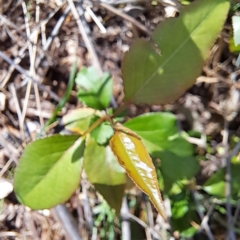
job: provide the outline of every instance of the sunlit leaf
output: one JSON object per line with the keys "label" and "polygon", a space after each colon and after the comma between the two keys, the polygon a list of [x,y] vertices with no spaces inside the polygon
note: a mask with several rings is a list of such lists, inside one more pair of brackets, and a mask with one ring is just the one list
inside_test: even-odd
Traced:
{"label": "sunlit leaf", "polygon": [[[226,194],[225,193],[226,186],[225,175],[225,168],[220,168],[216,173],[212,174],[210,178],[206,181],[203,187],[203,188],[208,194],[222,198],[225,198]],[[232,164],[231,169],[231,188],[232,198],[234,199],[238,199],[240,195],[240,174],[239,176],[240,169],[240,165],[238,164]]]}
{"label": "sunlit leaf", "polygon": [[85,103],[88,107],[91,107],[95,109],[104,110],[109,104],[111,99],[112,93],[112,86],[113,82],[111,77],[110,74],[105,72],[102,76],[99,76],[97,72],[93,67],[88,67],[90,68],[83,67],[81,71],[77,74],[76,81],[76,82],[80,87],[78,94],[79,99]]}
{"label": "sunlit leaf", "polygon": [[150,154],[155,157],[160,159],[161,164],[157,166],[160,170],[164,180],[164,191],[167,192],[171,189],[171,187],[175,182],[184,178],[191,178],[197,173],[199,169],[199,165],[197,159],[193,155],[193,146],[188,142],[184,139],[183,135],[179,134],[177,126],[177,120],[175,115],[170,113],[147,113],[127,121],[124,125],[132,130],[141,137],[143,142],[147,149]]}
{"label": "sunlit leaf", "polygon": [[174,135],[178,133],[178,131],[176,123],[176,117],[174,114],[170,113],[146,113],[148,114],[143,114],[137,117],[133,118],[125,123],[123,125],[132,130],[139,135],[142,139],[150,154],[154,153],[154,152],[159,150],[168,148],[169,142],[169,138]]}
{"label": "sunlit leaf", "polygon": [[134,42],[129,51],[125,55],[123,60],[122,69],[125,98],[126,102],[138,103],[159,104],[167,103],[176,99],[180,96],[190,87],[194,84],[196,79],[200,73],[205,60],[208,56],[211,47],[220,32],[227,15],[229,7],[229,1],[225,0],[201,0],[193,3],[183,9],[178,18],[173,18],[162,21],[152,34],[153,44],[141,39]]}
{"label": "sunlit leaf", "polygon": [[53,135],[53,136],[35,141],[29,144],[26,148],[21,158],[15,174],[14,183],[14,190],[19,201],[33,209],[41,209],[50,208],[58,204],[66,201],[71,195],[77,187],[80,181],[80,175],[83,163],[83,153],[85,144],[83,139],[76,135],[65,136],[57,135]]}
{"label": "sunlit leaf", "polygon": [[91,120],[95,113],[96,114],[97,114],[95,109],[89,108],[78,108],[80,109],[76,109],[63,116],[63,124],[66,125],[65,127],[67,130],[81,134],[83,134],[88,128],[90,124]]}
{"label": "sunlit leaf", "polygon": [[147,194],[154,205],[160,214],[166,219],[166,216],[164,211],[164,207],[159,189],[157,177],[156,173],[155,168],[149,155],[145,147],[142,142],[138,137],[133,134],[131,134],[131,130],[126,128],[125,132],[116,130],[114,135],[110,141],[110,145],[114,153],[117,157],[120,164],[125,168],[127,172],[130,177],[141,190]]}

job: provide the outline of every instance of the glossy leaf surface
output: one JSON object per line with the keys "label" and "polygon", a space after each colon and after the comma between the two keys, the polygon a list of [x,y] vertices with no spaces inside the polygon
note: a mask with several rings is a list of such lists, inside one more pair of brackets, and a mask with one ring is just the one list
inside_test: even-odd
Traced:
{"label": "glossy leaf surface", "polygon": [[78,94],[79,99],[83,102],[89,107],[91,107],[95,109],[104,110],[109,104],[111,99],[112,93],[112,86],[113,82],[111,77],[109,73],[105,73],[101,76],[99,76],[97,72],[93,67],[88,67],[90,68],[83,67],[81,71],[77,74],[76,81],[76,82],[80,87]]}
{"label": "glossy leaf surface", "polygon": [[128,129],[126,128],[124,133],[121,129],[121,131],[116,130],[114,135],[110,141],[110,145],[114,153],[117,157],[119,162],[126,170],[129,176],[140,189],[147,194],[154,205],[160,214],[166,219],[166,216],[164,211],[164,207],[159,190],[158,182],[156,173],[155,168],[149,155],[146,149],[141,140],[137,137],[125,132],[128,132]]}
{"label": "glossy leaf surface", "polygon": [[125,101],[137,104],[139,103],[158,104],[167,103],[176,99],[180,96],[190,87],[194,84],[196,79],[199,75],[202,67],[211,47],[221,30],[229,9],[229,2],[226,0],[201,0],[191,4],[182,10],[179,17],[168,19],[160,23],[152,35],[152,40],[156,45],[155,47],[148,42],[142,39],[135,41],[128,52],[124,56],[122,67]]}
{"label": "glossy leaf surface", "polygon": [[19,201],[33,209],[43,209],[50,208],[58,204],[66,201],[71,195],[77,187],[80,181],[80,177],[83,163],[83,153],[85,145],[84,140],[75,135],[64,136],[58,135],[54,135],[47,138],[37,140],[28,145],[25,150],[16,169],[14,181],[14,190]]}
{"label": "glossy leaf surface", "polygon": [[167,148],[169,144],[169,140],[168,142],[169,137],[174,135],[177,133],[176,116],[170,113],[146,113],[148,114],[143,114],[137,117],[133,118],[125,123],[124,122],[124,126],[132,130],[139,135],[142,139],[150,154],[154,153],[156,151]]}
{"label": "glossy leaf surface", "polygon": [[152,156],[159,158],[161,162],[159,166],[158,166],[160,170],[164,180],[164,190],[168,192],[173,184],[177,181],[186,178],[192,178],[196,174],[199,169],[199,165],[196,159],[193,155],[193,149],[192,145],[185,140],[183,136],[179,135],[178,131],[177,124],[176,116],[170,113],[148,113],[137,117],[130,120],[124,124],[124,125],[132,130],[142,138],[142,140],[148,151]]}

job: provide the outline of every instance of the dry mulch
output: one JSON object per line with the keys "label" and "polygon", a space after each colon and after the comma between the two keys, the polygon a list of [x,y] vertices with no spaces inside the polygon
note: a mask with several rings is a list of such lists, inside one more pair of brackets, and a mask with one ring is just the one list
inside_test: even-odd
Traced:
{"label": "dry mulch", "polygon": [[[67,85],[70,69],[77,56],[79,70],[83,66],[97,65],[90,54],[86,43],[71,11],[64,18],[64,13],[68,6],[68,2],[61,0],[38,1],[39,5],[34,1],[30,1],[25,4],[22,0],[0,1],[0,51],[11,60],[11,65],[0,57],[0,176],[12,182],[13,172],[24,147],[28,143],[32,141],[47,119],[51,117],[57,103],[63,95]],[[203,181],[217,169],[223,165],[222,158],[216,147],[224,145],[224,122],[229,121],[226,132],[231,136],[240,136],[240,121],[239,108],[234,99],[238,93],[239,85],[238,86],[239,71],[235,69],[236,55],[229,52],[228,44],[231,27],[229,19],[214,46],[199,78],[194,86],[175,103],[163,106],[129,106],[129,118],[145,112],[167,110],[174,112],[180,118],[183,130],[195,130],[211,137],[211,146],[214,151],[210,154],[205,152],[201,142],[194,142],[197,139],[191,139],[198,147],[198,154],[207,157],[202,164],[202,171],[199,177],[199,181]],[[113,93],[117,104],[121,104],[123,97],[122,81],[120,68],[123,55],[129,48],[134,39],[141,37],[149,39],[149,33],[123,18],[126,16],[130,16],[150,31],[154,29],[159,22],[165,18],[165,5],[157,4],[157,6],[141,1],[131,4],[123,0],[110,5],[116,12],[111,11],[97,2],[83,1],[80,9],[83,14],[82,22],[87,33],[89,42],[93,45],[102,71],[109,71],[114,79],[114,86]],[[18,203],[13,193],[0,202],[0,239],[67,239],[67,236],[57,215],[54,210],[32,211]],[[82,192],[76,192],[66,205],[74,217],[79,220],[79,225],[83,239],[91,239],[88,227],[86,208],[91,208],[102,199],[92,192],[92,188],[83,177],[82,187],[86,190]],[[66,114],[70,110],[82,105],[76,101],[76,90],[73,90],[68,103],[59,116]],[[92,18],[89,9],[95,14],[104,27],[101,31]],[[63,18],[64,22],[58,32],[53,35],[53,30]],[[13,67],[13,62],[21,67],[21,71]],[[51,44],[46,48],[48,39],[52,39]],[[91,203],[87,202],[88,197],[92,199]],[[28,80],[30,75],[35,81]],[[118,15],[119,10],[124,15]]]}

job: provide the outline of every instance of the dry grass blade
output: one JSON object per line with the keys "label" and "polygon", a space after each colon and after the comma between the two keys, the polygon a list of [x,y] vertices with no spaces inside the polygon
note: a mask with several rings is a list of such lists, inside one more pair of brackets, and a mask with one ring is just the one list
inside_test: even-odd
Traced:
{"label": "dry grass blade", "polygon": [[210,215],[211,215],[213,208],[211,208],[212,210],[208,212],[206,216],[204,216],[202,211],[201,208],[201,204],[199,202],[197,193],[193,190],[192,193],[193,198],[196,205],[197,211],[200,218],[202,222],[201,224],[201,228],[199,229],[203,228],[206,232],[207,236],[208,236],[209,240],[214,240],[214,237],[212,233],[208,224],[208,220]]}
{"label": "dry grass blade", "polygon": [[128,15],[123,12],[122,12],[115,8],[105,3],[100,3],[100,6],[108,10],[117,15],[130,22],[139,29],[148,35],[152,34],[151,33],[148,28],[143,25],[136,20],[132,17]]}
{"label": "dry grass blade", "polygon": [[[78,28],[86,45],[88,51],[91,56],[92,64],[97,70],[100,75],[104,74],[96,52],[90,37],[88,34],[90,31],[90,29],[87,24],[85,20],[82,16],[83,15],[83,11],[82,7],[80,3],[77,3],[77,7],[75,7],[75,5],[73,1],[72,0],[68,0],[69,5],[71,9],[73,15],[77,23]],[[113,96],[111,99],[111,105],[115,108],[117,108],[117,104]]]}
{"label": "dry grass blade", "polygon": [[[15,63],[8,57],[2,52],[0,50],[0,58],[4,59],[7,62],[11,65],[14,66],[16,70],[20,72],[27,80],[27,81],[30,80],[36,83],[41,90],[44,91],[50,95],[52,99],[53,99],[58,102],[60,101],[60,99],[55,93],[50,90],[48,90],[45,86],[40,83],[35,79],[30,76],[25,69],[24,69],[19,65]],[[21,87],[26,83],[22,83],[21,85],[20,83],[18,87]]]}
{"label": "dry grass blade", "polygon": [[[36,76],[35,65],[37,50],[38,33],[36,31],[34,35],[33,33],[32,40],[33,44],[29,44],[30,67],[30,76],[35,78]],[[22,120],[19,124],[23,126],[26,113],[28,105],[28,102],[32,85],[32,81],[29,81],[27,85],[27,89],[25,97],[22,114]],[[36,98],[37,108],[39,113],[40,113],[39,117],[41,126],[45,125],[44,124],[43,118],[41,114],[42,111],[41,108],[39,93],[37,84],[35,82],[34,85],[34,90]],[[25,15],[26,32],[29,39],[31,40],[31,36],[29,24],[29,20],[27,16],[27,9],[25,3],[22,3],[24,15]],[[37,0],[35,15],[36,13],[35,19],[37,24],[39,21],[39,16],[40,12],[39,3]]]}
{"label": "dry grass blade", "polygon": [[73,15],[75,19],[79,29],[79,33],[80,32],[85,43],[89,53],[90,53],[92,60],[92,64],[97,70],[100,75],[102,75],[102,70],[97,54],[91,41],[88,35],[81,18],[83,11],[82,7],[81,6],[79,2],[76,8],[75,5],[73,1],[72,0],[68,0],[68,3],[71,9]]}
{"label": "dry grass blade", "polygon": [[153,236],[157,239],[161,239],[161,237],[158,232],[157,232],[153,229],[149,227],[146,223],[137,217],[130,213],[129,212],[127,216],[123,216],[126,218],[127,217],[135,221],[144,228],[149,230],[152,235],[153,233]]}
{"label": "dry grass blade", "polygon": [[129,213],[129,210],[126,197],[124,196],[123,198],[121,210],[121,215],[123,219],[122,222],[122,235],[123,239],[127,240],[131,240],[131,232],[129,220],[128,222],[126,218],[125,220],[125,215],[126,217]]}
{"label": "dry grass blade", "polygon": [[[9,87],[13,97],[15,104],[15,106],[19,122],[20,123],[22,120],[22,114],[21,109],[17,95],[16,90],[16,89],[13,83],[12,82]],[[24,133],[23,135],[24,130],[22,125],[19,124],[20,130],[21,136],[23,140],[24,138]]]}
{"label": "dry grass blade", "polygon": [[[20,49],[18,53],[18,56],[13,60],[14,64],[19,64],[21,61],[25,56],[25,52],[28,47],[28,44],[30,43],[28,43]],[[1,83],[1,87],[4,88],[9,81],[15,68],[13,65],[11,65],[9,71],[8,69],[7,75],[6,75]]]}
{"label": "dry grass blade", "polygon": [[4,238],[7,237],[17,237],[15,238],[20,239],[20,235],[21,236],[18,232],[10,231],[4,231],[0,232],[0,237]]}
{"label": "dry grass blade", "polygon": [[[33,36],[37,36],[41,28],[46,25],[63,6],[65,4],[63,4],[50,13],[48,17],[40,22],[36,24],[36,27],[34,27],[31,34],[29,33],[26,38],[26,36],[19,29],[15,24],[10,21],[5,17],[1,15],[0,14],[0,19],[6,24],[18,32],[22,37],[27,39],[23,47],[19,50],[18,57],[15,58],[14,61],[15,64],[20,64],[20,63],[25,56],[25,50],[29,47],[29,43],[30,44],[34,45],[35,43],[31,40],[36,37]],[[68,7],[66,10],[67,14],[63,14],[63,16],[61,17],[56,25],[53,30],[47,41],[43,46],[43,52],[48,50],[52,42],[52,41],[59,31],[70,9]],[[1,87],[5,87],[8,82],[10,79],[15,68],[14,65],[11,65],[9,70],[1,83]],[[40,62],[44,56],[44,52],[42,55],[38,58],[37,59],[36,64],[36,68],[39,66]]]}
{"label": "dry grass blade", "polygon": [[[190,89],[175,102],[164,105],[131,105],[122,119],[130,119],[145,113],[172,111],[178,118],[181,125],[179,132],[194,148],[194,157],[203,165],[208,167],[208,172],[202,170],[189,181],[185,180],[174,184],[170,194],[165,187],[168,183],[167,177],[163,179],[165,198],[164,203],[168,218],[174,221],[166,222],[137,191],[129,190],[122,201],[121,218],[108,216],[102,204],[102,198],[87,181],[84,171],[82,175],[81,184],[65,206],[57,206],[54,210],[32,211],[18,203],[11,193],[0,201],[0,239],[78,239],[100,239],[104,231],[106,239],[113,233],[115,239],[178,239],[182,237],[181,226],[189,224],[191,229],[195,228],[196,234],[193,238],[203,235],[209,239],[220,239],[225,235],[227,240],[237,240],[240,205],[240,201],[235,205],[232,200],[236,200],[239,193],[238,188],[235,192],[236,176],[233,161],[238,161],[240,157],[239,151],[240,147],[238,142],[240,121],[239,112],[239,99],[234,97],[234,92],[240,93],[240,71],[237,66],[237,55],[230,51],[232,24],[228,21],[210,53],[202,72],[193,88]],[[12,0],[6,1],[0,0],[0,77],[0,166],[0,178],[7,179],[11,182],[19,157],[27,143],[35,139],[44,121],[51,120],[56,109],[61,108],[55,116],[55,121],[45,128],[44,136],[61,131],[63,127],[61,117],[70,110],[84,106],[78,101],[77,86],[73,85],[69,99],[64,97],[69,84],[69,70],[77,56],[77,68],[92,65],[98,69],[99,75],[108,70],[114,79],[111,107],[117,108],[116,99],[119,105],[122,105],[124,93],[120,66],[123,56],[129,49],[136,37],[149,38],[151,33],[161,21],[165,20],[167,9],[173,8],[179,10],[180,17],[182,8],[177,0],[162,0],[150,2],[146,0],[54,0],[46,1]],[[222,167],[226,167],[227,185],[223,176],[222,196],[224,200],[215,199],[215,195],[202,191],[202,185],[214,171],[223,171]],[[183,196],[187,206],[175,199],[175,188],[180,187],[177,197]],[[215,217],[223,207],[227,213],[218,221]],[[234,118],[229,119],[226,104],[235,113]],[[164,162],[161,158],[156,160],[162,173]],[[195,208],[189,208],[189,199],[195,201]],[[186,209],[186,214],[182,217],[178,215]],[[229,153],[233,144],[237,146]],[[171,65],[173,72],[178,69]],[[114,116],[124,109],[124,105]],[[189,71],[187,67],[181,70]],[[144,124],[138,128],[145,128]],[[104,215],[104,221],[100,218]]]}
{"label": "dry grass blade", "polygon": [[78,240],[82,240],[82,239],[79,234],[77,226],[74,219],[73,218],[68,211],[65,205],[57,205],[54,210],[56,211],[57,216],[65,230],[70,240],[71,239]]}
{"label": "dry grass blade", "polygon": [[90,7],[89,8],[87,5],[86,10],[94,21],[99,28],[102,33],[106,33],[107,32],[106,29],[99,20],[93,12]]}

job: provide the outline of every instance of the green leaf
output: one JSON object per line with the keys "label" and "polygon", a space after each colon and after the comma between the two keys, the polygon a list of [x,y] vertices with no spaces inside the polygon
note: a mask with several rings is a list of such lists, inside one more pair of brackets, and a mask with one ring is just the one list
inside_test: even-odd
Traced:
{"label": "green leaf", "polygon": [[35,141],[31,143],[26,147],[24,152],[17,167],[14,180],[14,187],[16,195],[19,201],[33,209],[43,209],[50,208],[69,199],[73,192],[78,186],[83,163],[83,153],[85,145],[84,141],[85,140],[76,135],[63,136],[59,135],[53,135],[53,136]]}
{"label": "green leaf", "polygon": [[179,201],[174,201],[172,205],[171,210],[173,218],[177,219],[182,217],[189,211],[189,207],[188,205],[189,203],[187,199],[186,198]]}
{"label": "green leaf", "polygon": [[[226,187],[225,176],[225,168],[221,168],[223,169],[220,169],[215,173],[206,181],[203,187],[204,191],[206,191],[208,194],[222,198],[225,198],[225,191]],[[234,199],[238,199],[240,195],[240,174],[239,176],[240,169],[240,165],[238,164],[232,164],[231,169],[231,186],[232,198]]]}
{"label": "green leaf", "polygon": [[235,45],[233,38],[234,37],[230,37],[229,42],[229,49],[231,53],[239,53],[240,51],[240,44],[236,46]]}
{"label": "green leaf", "polygon": [[177,125],[177,120],[174,114],[168,113],[148,113],[134,118],[126,122],[124,125],[132,130],[141,137],[149,152],[149,153],[154,155],[159,152],[164,150],[168,150],[175,154],[179,156],[189,156],[193,154],[193,150],[192,145],[185,140],[183,136],[179,135]]}
{"label": "green leaf", "polygon": [[171,202],[172,203],[171,207],[172,211],[171,224],[173,231],[179,231],[182,237],[190,238],[196,233],[197,229],[193,227],[192,222],[199,223],[199,218],[196,211],[194,202],[193,201],[188,194],[189,193],[183,193],[185,194],[181,194],[180,199],[172,199]]}
{"label": "green leaf", "polygon": [[79,108],[81,109],[76,109],[67,114],[68,115],[63,116],[63,124],[66,125],[65,128],[70,131],[78,133],[82,135],[89,127],[91,120],[96,113],[96,110],[89,108]]}
{"label": "green leaf", "polygon": [[122,199],[124,195],[125,184],[115,185],[113,186],[101,184],[94,184],[95,189],[102,195],[109,205],[110,207],[115,209],[116,210],[116,214],[119,215],[122,203]]}
{"label": "green leaf", "polygon": [[152,38],[158,49],[149,43],[142,39],[135,41],[131,47],[129,52],[125,54],[123,61],[122,67],[125,101],[135,103],[160,104],[167,103],[176,99],[180,96],[190,87],[194,84],[196,79],[199,75],[202,67],[212,45],[220,32],[227,15],[230,3],[226,0],[201,0],[191,4],[181,11],[180,17],[168,19],[158,25],[153,33]]}
{"label": "green leaf", "polygon": [[94,138],[97,143],[101,145],[103,145],[107,143],[110,138],[111,138],[114,133],[114,131],[110,124],[105,122],[102,122],[101,124],[97,126],[94,130],[92,130],[90,134],[92,138]]}
{"label": "green leaf", "polygon": [[156,151],[167,148],[169,143],[168,140],[167,142],[169,136],[170,137],[174,135],[178,132],[176,122],[176,118],[173,114],[169,113],[146,113],[148,114],[143,114],[130,120],[123,124],[127,127],[129,128],[138,134],[142,139],[150,154],[152,154]]}
{"label": "green leaf", "polygon": [[112,93],[112,86],[113,82],[111,77],[110,74],[105,72],[101,77],[99,77],[97,72],[93,67],[85,68],[85,67],[77,74],[76,81],[76,82],[80,87],[78,94],[79,99],[86,104],[86,105],[95,109],[104,110],[109,104],[111,99]]}
{"label": "green leaf", "polygon": [[208,194],[213,195],[219,197],[225,197],[225,187],[224,174],[224,170],[222,169],[220,169],[210,177],[204,185],[203,188]]}
{"label": "green leaf", "polygon": [[156,155],[161,161],[161,165],[160,169],[164,180],[164,190],[167,192],[171,189],[172,185],[179,180],[183,179],[185,178],[190,179],[195,176],[199,169],[199,165],[195,157],[191,156],[178,156],[175,154],[169,151],[161,151],[163,152],[156,153]]}
{"label": "green leaf", "polygon": [[166,149],[170,149],[172,153],[173,153],[178,156],[182,157],[189,156],[193,156],[193,148],[192,144],[189,143],[185,138],[185,136],[188,134],[183,134],[183,132],[181,136],[179,133],[177,133],[174,135],[169,137],[168,140],[168,145]]}
{"label": "green leaf", "polygon": [[185,140],[184,137],[179,135],[176,122],[176,118],[173,114],[169,113],[148,113],[132,119],[125,123],[124,125],[132,130],[142,138],[142,140],[150,154],[160,159],[161,163],[159,167],[163,177],[164,181],[164,190],[169,191],[173,183],[184,178],[192,178],[197,172],[199,168],[199,165],[195,157],[193,157],[193,149],[192,145]]}
{"label": "green leaf", "polygon": [[[158,131],[159,134],[165,134],[165,132],[173,131],[175,133],[177,129],[176,124],[176,118],[174,114],[166,112],[162,112],[164,113],[149,113],[143,114],[137,117],[133,118],[125,123],[124,125],[132,129],[136,132],[145,132],[145,134],[151,135],[152,130],[153,131]],[[148,130],[147,132],[143,128],[143,124],[145,125]],[[155,128],[157,126],[160,128]]]}
{"label": "green leaf", "polygon": [[233,33],[233,37],[235,45],[236,46],[240,44],[240,16],[234,16],[232,17]]}
{"label": "green leaf", "polygon": [[94,184],[103,184],[111,186],[125,184],[126,182],[125,170],[120,166],[110,147],[109,146],[103,147],[105,146],[99,146],[91,137],[87,138],[86,147],[84,154],[84,169],[87,175],[89,181]]}

